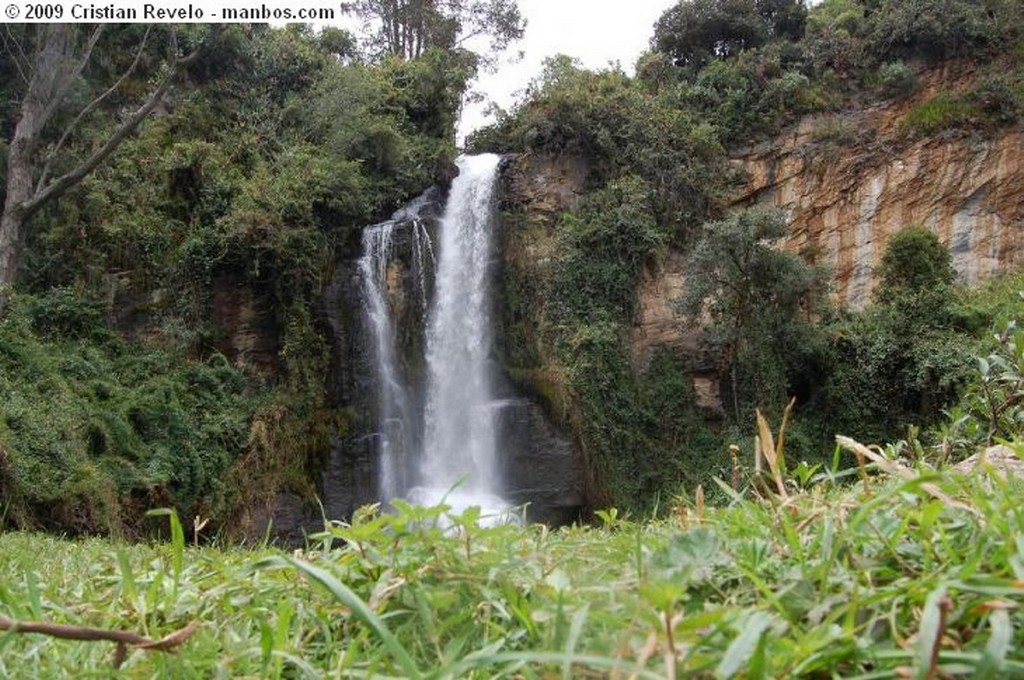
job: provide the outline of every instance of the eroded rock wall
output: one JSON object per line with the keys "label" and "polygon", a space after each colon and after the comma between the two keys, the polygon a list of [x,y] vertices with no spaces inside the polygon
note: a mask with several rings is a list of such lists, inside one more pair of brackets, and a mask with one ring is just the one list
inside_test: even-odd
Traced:
{"label": "eroded rock wall", "polygon": [[[914,96],[840,114],[810,116],[779,137],[736,154],[732,161],[745,179],[731,202],[736,209],[756,204],[774,205],[786,211],[791,234],[779,245],[829,269],[836,303],[858,311],[870,301],[877,270],[890,237],[905,227],[918,224],[932,230],[949,249],[960,280],[972,285],[995,274],[1024,267],[1024,130],[1020,124],[982,135],[953,130],[914,141],[908,136],[903,122],[914,107],[941,92],[960,92],[972,86],[976,76],[969,66],[953,64],[920,75],[920,89]],[[695,340],[671,305],[685,287],[683,258],[673,254],[656,268],[646,272],[639,288],[639,311],[633,330],[634,355],[641,364],[659,344],[691,352]],[[711,406],[718,392],[702,378],[697,392]]]}
{"label": "eroded rock wall", "polygon": [[[919,90],[911,97],[878,103],[843,113],[807,117],[778,137],[735,154],[732,162],[745,180],[737,187],[730,204],[736,209],[756,204],[774,205],[787,211],[791,234],[779,245],[829,269],[836,303],[856,311],[867,305],[876,282],[875,273],[891,236],[907,226],[920,225],[932,230],[949,249],[961,280],[969,284],[1024,266],[1024,126],[1018,124],[982,134],[953,130],[914,140],[904,122],[912,109],[942,92],[963,93],[978,80],[969,64],[954,63],[919,74]],[[526,277],[542,276],[556,246],[554,232],[559,214],[574,209],[586,186],[587,166],[577,157],[530,154],[514,158],[505,180],[508,199],[522,216],[518,236],[509,241],[503,256]],[[700,356],[699,333],[687,327],[672,303],[685,291],[684,256],[672,252],[662,262],[649,264],[638,286],[638,310],[631,332],[634,365],[642,370],[655,348],[665,347],[693,359],[694,384],[699,404],[713,412],[721,408],[714,358]],[[550,368],[540,356],[538,374]]]}
{"label": "eroded rock wall", "polygon": [[[922,89],[912,98],[850,114],[806,118],[790,133],[739,155],[734,161],[749,179],[736,198],[736,206],[758,203],[778,206],[787,212],[791,232],[782,247],[801,253],[810,261],[826,265],[831,272],[836,301],[854,310],[864,308],[877,281],[874,275],[890,237],[908,225],[921,225],[934,232],[947,247],[962,281],[972,285],[999,272],[1017,268],[1024,264],[1024,131],[1019,125],[984,135],[951,131],[915,141],[908,139],[902,124],[910,108],[942,91],[958,91],[971,83],[971,72],[962,68],[933,71],[924,76]],[[828,141],[826,132],[841,130],[850,138],[845,144]]]}

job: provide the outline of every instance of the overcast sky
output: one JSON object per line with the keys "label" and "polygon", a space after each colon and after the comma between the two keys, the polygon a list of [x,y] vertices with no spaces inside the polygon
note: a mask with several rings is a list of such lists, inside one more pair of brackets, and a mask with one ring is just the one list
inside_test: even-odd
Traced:
{"label": "overcast sky", "polygon": [[[509,48],[509,55],[522,50],[525,56],[516,64],[502,63],[495,74],[483,74],[474,85],[474,89],[482,92],[505,110],[515,102],[515,94],[525,88],[529,81],[539,75],[545,58],[559,53],[578,58],[587,68],[601,68],[616,60],[631,74],[636,59],[647,47],[653,32],[653,24],[665,10],[674,5],[677,0],[518,0],[519,7],[527,22],[525,38]],[[482,115],[487,102],[465,108],[460,127],[460,137],[487,122]]]}

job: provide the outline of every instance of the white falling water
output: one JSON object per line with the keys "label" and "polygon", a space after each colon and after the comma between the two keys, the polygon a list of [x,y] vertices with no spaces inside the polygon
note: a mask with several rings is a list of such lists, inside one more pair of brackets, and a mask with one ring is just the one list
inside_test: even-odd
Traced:
{"label": "white falling water", "polygon": [[[378,430],[375,434],[380,463],[380,494],[384,501],[403,496],[416,503],[434,505],[443,501],[457,511],[476,504],[487,515],[498,515],[509,507],[500,497],[501,483],[498,461],[496,415],[502,403],[494,399],[489,361],[492,346],[490,279],[494,248],[492,237],[499,156],[485,155],[458,158],[459,175],[454,179],[435,245],[419,213],[428,202],[426,195],[396,213],[390,220],[363,230],[363,256],[359,262],[367,318],[375,351]],[[425,343],[426,384],[422,391],[411,388],[399,360],[395,320],[389,294],[389,267],[396,262],[396,230],[410,229],[410,265],[420,308],[428,314]],[[428,286],[429,270],[433,269],[433,286]],[[434,290],[429,307],[427,290]]]}
{"label": "white falling water", "polygon": [[383,498],[388,499],[401,495],[414,484],[412,453],[417,441],[413,408],[415,401],[400,368],[396,350],[396,335],[388,295],[388,268],[393,258],[395,228],[402,223],[408,223],[412,229],[413,273],[419,283],[417,287],[421,306],[426,306],[425,270],[434,260],[428,231],[416,212],[423,205],[422,198],[394,215],[391,220],[365,228],[362,237],[363,256],[358,260],[363,288],[365,309],[373,339],[375,353],[377,384],[378,449],[380,464],[380,492]]}
{"label": "white falling water", "polygon": [[412,500],[426,504],[439,502],[443,498],[456,509],[479,504],[485,512],[498,512],[508,505],[500,499],[501,482],[497,451],[496,403],[493,390],[489,356],[492,348],[490,278],[494,247],[492,236],[495,211],[495,190],[500,157],[491,154],[458,158],[459,175],[454,180],[440,228],[433,303],[429,315],[426,342],[427,392],[425,401],[423,446],[419,469],[420,486],[409,493]]}

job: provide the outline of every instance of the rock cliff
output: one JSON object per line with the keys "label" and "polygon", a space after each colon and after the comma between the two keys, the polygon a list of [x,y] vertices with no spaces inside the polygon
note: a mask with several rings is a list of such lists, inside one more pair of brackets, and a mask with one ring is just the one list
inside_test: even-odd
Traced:
{"label": "rock cliff", "polygon": [[[954,63],[919,74],[916,94],[839,113],[808,116],[774,139],[733,153],[732,162],[741,178],[729,202],[736,209],[755,204],[774,205],[786,211],[791,233],[779,245],[829,269],[835,302],[850,309],[862,309],[870,300],[877,268],[890,237],[906,226],[921,225],[935,232],[950,251],[961,280],[971,285],[995,274],[1024,266],[1024,128],[1019,124],[983,134],[955,129],[921,138],[912,135],[904,122],[913,108],[943,92],[966,92],[978,79],[970,64]],[[587,167],[577,157],[528,154],[515,158],[506,174],[506,200],[520,221],[506,245],[504,258],[526,283],[524,305],[537,309],[538,301],[529,299],[529,279],[541,278],[557,243],[554,230],[559,214],[575,208],[578,196],[586,190]],[[721,409],[715,362],[699,355],[698,333],[687,328],[672,305],[685,289],[684,257],[671,252],[659,263],[650,265],[639,282],[637,314],[630,334],[635,368],[645,367],[655,347],[665,347],[694,359],[694,387],[699,405],[712,412]],[[531,357],[541,367],[548,366],[543,357]]]}
{"label": "rock cliff", "polygon": [[[932,230],[949,249],[960,279],[969,284],[1024,265],[1024,128],[1019,124],[985,135],[954,130],[914,140],[903,124],[912,108],[942,92],[962,92],[977,79],[971,67],[957,63],[920,74],[918,90],[913,96],[843,113],[809,116],[778,137],[734,154],[732,161],[744,180],[731,199],[734,208],[755,204],[775,205],[787,212],[791,234],[779,245],[829,269],[836,302],[850,309],[861,309],[868,303],[875,283],[874,272],[892,235],[907,226],[920,225]],[[633,332],[635,356],[642,362],[654,345],[690,348],[693,341],[669,303],[684,287],[682,258],[671,256],[655,271],[648,272],[641,283],[639,312]],[[715,395],[698,385],[698,393],[713,401]]]}
{"label": "rock cliff", "polygon": [[[1024,263],[1024,132],[1019,125],[984,137],[952,131],[918,140],[908,139],[902,124],[911,108],[943,91],[959,91],[972,81],[969,68],[935,70],[922,76],[922,87],[914,97],[852,113],[806,118],[789,133],[737,156],[734,161],[748,179],[736,199],[736,205],[759,203],[775,205],[788,212],[791,234],[783,246],[831,269],[836,302],[857,310],[868,304],[875,281],[872,272],[877,267],[891,235],[908,225],[920,225],[932,230],[951,251],[953,263],[963,281],[971,284]],[[846,144],[828,140],[837,130]]]}

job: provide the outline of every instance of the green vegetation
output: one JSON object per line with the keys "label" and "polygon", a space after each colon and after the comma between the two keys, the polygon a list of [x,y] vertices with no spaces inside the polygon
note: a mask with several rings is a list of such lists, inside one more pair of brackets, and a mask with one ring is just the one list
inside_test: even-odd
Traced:
{"label": "green vegetation", "polygon": [[[1024,75],[1014,51],[1021,38],[1011,3],[994,0],[887,1],[827,0],[808,8],[803,3],[742,0],[681,0],[657,22],[650,52],[639,60],[635,79],[615,69],[590,73],[564,57],[553,58],[516,107],[470,139],[471,149],[577,156],[589,169],[584,195],[553,229],[554,251],[549,268],[507,273],[506,308],[518,310],[506,344],[519,348],[508,357],[509,371],[539,394],[551,394],[597,472],[603,500],[643,512],[681,487],[723,470],[726,446],[751,422],[755,408],[777,413],[795,395],[797,403],[789,444],[794,456],[819,463],[837,430],[878,443],[904,437],[911,426],[929,429],[957,402],[974,365],[971,356],[996,318],[953,287],[947,253],[931,234],[913,228],[894,240],[877,300],[860,314],[829,308],[825,273],[771,247],[786,231],[782,220],[756,210],[725,216],[723,202],[737,180],[726,164],[727,152],[761,141],[807,113],[857,110],[866,102],[915,96],[920,86],[918,75],[929,63],[952,58],[969,60],[978,72],[962,92],[933,96],[910,107],[891,143],[900,145],[928,135],[990,134],[1020,120]],[[657,371],[634,352],[638,289],[645,273],[655,273],[672,250],[686,257],[686,295],[676,302],[695,326],[704,326],[697,351]],[[874,143],[873,136],[842,115],[826,118],[811,135],[824,156],[833,147]],[[691,381],[661,374],[660,370],[719,376],[724,414],[698,408]],[[895,270],[918,266],[937,276],[930,283],[889,281]],[[657,382],[659,397],[679,405],[670,413],[658,412],[646,399],[645,381]]]}
{"label": "green vegetation", "polygon": [[[823,272],[806,264],[800,257],[774,248],[771,243],[787,234],[785,218],[779,211],[748,208],[721,221],[705,224],[703,236],[691,251],[686,267],[688,286],[679,304],[693,327],[706,326],[707,343],[716,345],[731,366],[731,386],[735,422],[749,422],[755,406],[775,405],[786,401],[797,371],[803,371],[809,379],[818,367],[814,355],[821,348],[810,322],[825,286]],[[744,411],[739,410],[741,401],[749,407]]]}
{"label": "green vegetation", "polygon": [[[877,475],[871,462],[862,482],[837,485],[831,471],[794,470],[786,503],[739,494],[721,508],[705,508],[700,500],[678,506],[671,519],[636,522],[602,511],[603,527],[480,526],[479,509],[444,516],[442,508],[401,508],[394,515],[363,509],[349,525],[332,526],[304,551],[289,555],[273,552],[186,547],[192,532],[172,518],[172,540],[169,544],[124,546],[94,539],[73,542],[32,534],[0,534],[0,613],[12,618],[137,631],[156,638],[197,621],[200,628],[177,655],[130,648],[118,675],[130,677],[256,676],[278,678],[338,676],[467,677],[634,674],[638,677],[1010,677],[1024,673],[1022,604],[1021,481],[979,469],[968,476],[901,467],[892,448],[876,465],[896,476]],[[111,674],[112,645],[5,632],[1,637],[0,673],[45,677]]]}
{"label": "green vegetation", "polygon": [[[647,678],[695,676],[1008,677],[1024,673],[1020,656],[1024,517],[1018,508],[1024,481],[984,462],[964,473],[932,464],[949,446],[927,447],[916,439],[875,450],[841,437],[838,444],[859,459],[861,467],[844,472],[835,457],[829,466],[783,466],[784,455],[767,456],[778,489],[766,493],[745,456],[735,460],[730,485],[720,482],[725,503],[707,507],[701,487],[689,499],[675,500],[668,517],[633,521],[611,508],[597,512],[602,526],[549,527],[487,522],[474,507],[458,515],[439,507],[362,508],[349,523],[332,523],[297,552],[201,547],[203,523],[184,528],[173,511],[152,513],[151,523],[170,517],[169,542],[129,546],[98,539],[70,541],[29,533],[0,533],[0,620],[32,621],[136,632],[155,639],[180,630],[196,630],[177,655],[133,648],[115,656],[109,643],[59,640],[39,634],[0,633],[0,674],[25,673],[39,677],[110,674],[112,662],[128,677],[214,675],[277,677],[363,676],[466,677],[626,674]],[[1024,419],[1024,333],[1010,325],[993,340],[993,353],[982,362],[947,432],[1016,436]],[[780,429],[777,450],[767,429],[761,429],[766,452],[790,454]],[[665,394],[651,393],[651,404],[664,403]],[[670,374],[661,357],[651,366]],[[1024,459],[1016,444],[1008,456]]]}
{"label": "green vegetation", "polygon": [[[971,292],[957,286],[948,251],[929,230],[911,226],[890,239],[871,304],[861,312],[833,309],[821,270],[773,246],[786,235],[783,215],[758,208],[726,210],[734,183],[727,152],[761,141],[808,112],[837,112],[850,104],[918,96],[922,64],[952,57],[975,61],[967,88],[907,102],[897,146],[925,136],[985,135],[1019,123],[1024,104],[1019,0],[825,0],[811,7],[791,0],[682,0],[662,17],[634,78],[617,69],[590,73],[563,56],[551,59],[520,105],[470,140],[473,149],[577,156],[587,169],[584,192],[571,211],[538,225],[508,206],[514,259],[503,272],[500,343],[507,372],[569,430],[594,474],[594,524],[554,528],[490,522],[475,508],[367,507],[327,526],[296,552],[222,547],[282,491],[313,503],[326,454],[360,417],[327,391],[335,366],[317,299],[341,260],[356,254],[360,229],[451,172],[456,117],[471,76],[493,56],[467,53],[460,40],[482,29],[501,48],[523,31],[512,1],[360,2],[344,4],[375,27],[370,41],[340,31],[236,26],[215,30],[113,26],[95,33],[92,57],[55,100],[52,121],[24,106],[54,73],[10,49],[0,52],[0,171],[5,182],[0,280],[18,285],[0,289],[0,528],[113,536],[67,540],[19,530],[0,533],[0,676],[61,677],[848,677],[1024,677],[1024,521],[1021,478],[983,461],[965,472],[950,467],[997,443],[1004,467],[1020,468],[1024,400],[1024,276],[1006,276]],[[689,347],[636,347],[637,289],[671,257],[685,262],[686,292],[676,303],[690,325]],[[195,630],[176,654],[11,631],[10,619],[133,631],[151,638]],[[4,45],[47,46],[68,63],[83,55],[89,32],[12,25]],[[51,179],[87,166],[141,101],[156,111],[57,196],[24,198]],[[830,117],[810,136],[822,146],[860,143],[855,121]],[[239,348],[230,317],[245,314],[268,348]],[[35,144],[14,148],[25,110],[39,119]],[[721,395],[699,394],[694,378],[723,377]],[[753,472],[753,424],[771,477]],[[785,412],[777,440],[763,418]],[[167,543],[120,543],[163,534]]]}
{"label": "green vegetation", "polygon": [[1024,107],[1024,82],[1019,78],[1015,81],[1003,76],[994,75],[981,80],[973,89],[958,95],[942,93],[914,107],[901,122],[903,129],[912,136],[918,137],[940,133],[962,134],[975,131],[990,132],[1019,119]]}
{"label": "green vegetation", "polygon": [[[356,50],[353,37],[343,31],[233,26],[208,32],[193,26],[178,32],[134,26],[104,26],[91,53],[85,47],[90,34],[75,27],[53,31],[30,25],[15,27],[4,45],[43,46],[63,41],[61,59],[82,59],[88,66],[65,94],[54,97],[55,123],[42,129],[26,163],[32,183],[79,166],[114,134],[124,110],[145,98],[152,76],[166,60],[161,46],[172,36],[183,49],[205,44],[169,84],[156,109],[106,160],[26,217],[20,236],[25,252],[14,252],[18,286],[0,323],[4,349],[0,406],[2,525],[137,535],[145,508],[171,504],[186,515],[201,514],[223,527],[286,490],[315,505],[315,481],[334,437],[348,428],[349,415],[327,397],[328,351],[316,302],[337,261],[358,251],[361,226],[381,219],[429,185],[451,176],[457,111],[476,66],[475,56],[464,49],[426,48],[412,60],[390,55],[375,59]],[[6,49],[0,56],[2,107],[9,122],[27,105],[36,63]],[[250,332],[265,346],[263,366],[231,337],[247,314]],[[5,151],[17,128],[13,122],[2,126]],[[474,14],[474,30],[493,26]]]}
{"label": "green vegetation", "polygon": [[[5,525],[136,534],[141,509],[159,502],[230,529],[241,514],[287,489],[315,507],[316,483],[332,442],[359,428],[360,409],[327,391],[342,369],[326,343],[328,320],[318,297],[359,247],[359,231],[453,171],[456,119],[472,77],[524,31],[519,9],[512,0],[362,1],[344,4],[369,30],[358,36],[337,29],[226,27],[11,28],[8,44],[87,67],[66,83],[13,49],[0,53],[0,155],[4,162],[5,191],[5,215],[23,223],[17,239],[0,227],[0,280],[17,284],[0,290],[3,371],[0,422]],[[901,438],[913,424],[930,445],[945,411],[958,404],[966,415],[995,399],[1005,384],[964,391],[974,376],[972,355],[1011,351],[984,338],[998,318],[1021,317],[1015,299],[1000,307],[954,288],[941,246],[920,229],[896,238],[876,301],[860,314],[828,308],[823,272],[772,247],[784,232],[783,218],[754,209],[729,213],[737,181],[729,153],[762,141],[808,113],[829,114],[811,135],[816,149],[880,142],[909,145],[924,136],[988,135],[1019,122],[1024,102],[1019,2],[1008,0],[826,0],[811,7],[793,0],[679,0],[658,22],[634,78],[617,67],[591,73],[565,57],[552,57],[517,107],[468,141],[469,149],[574,156],[586,166],[585,190],[572,209],[532,235],[550,241],[549,258],[504,270],[502,341],[506,371],[570,431],[597,476],[592,502],[646,513],[679,491],[729,471],[724,451],[750,423],[756,410],[775,413],[796,396],[789,450],[813,464],[824,459],[836,429],[876,442]],[[637,288],[669,258],[686,261],[687,295],[676,303],[693,327],[687,349],[636,348]],[[899,136],[875,141],[841,111],[880,99],[910,98]],[[945,93],[919,95],[926,65],[950,58],[972,61],[971,73]],[[1000,416],[979,430],[947,432],[959,456],[1011,426]],[[47,82],[55,87],[50,114],[28,109]],[[25,148],[13,143],[29,112],[40,122]],[[486,56],[468,51],[463,40],[479,33],[491,41]],[[153,112],[124,129],[125,112],[142,105]],[[32,193],[70,172],[58,196]],[[725,375],[710,396],[693,383]],[[116,138],[117,152],[90,162]]]}

